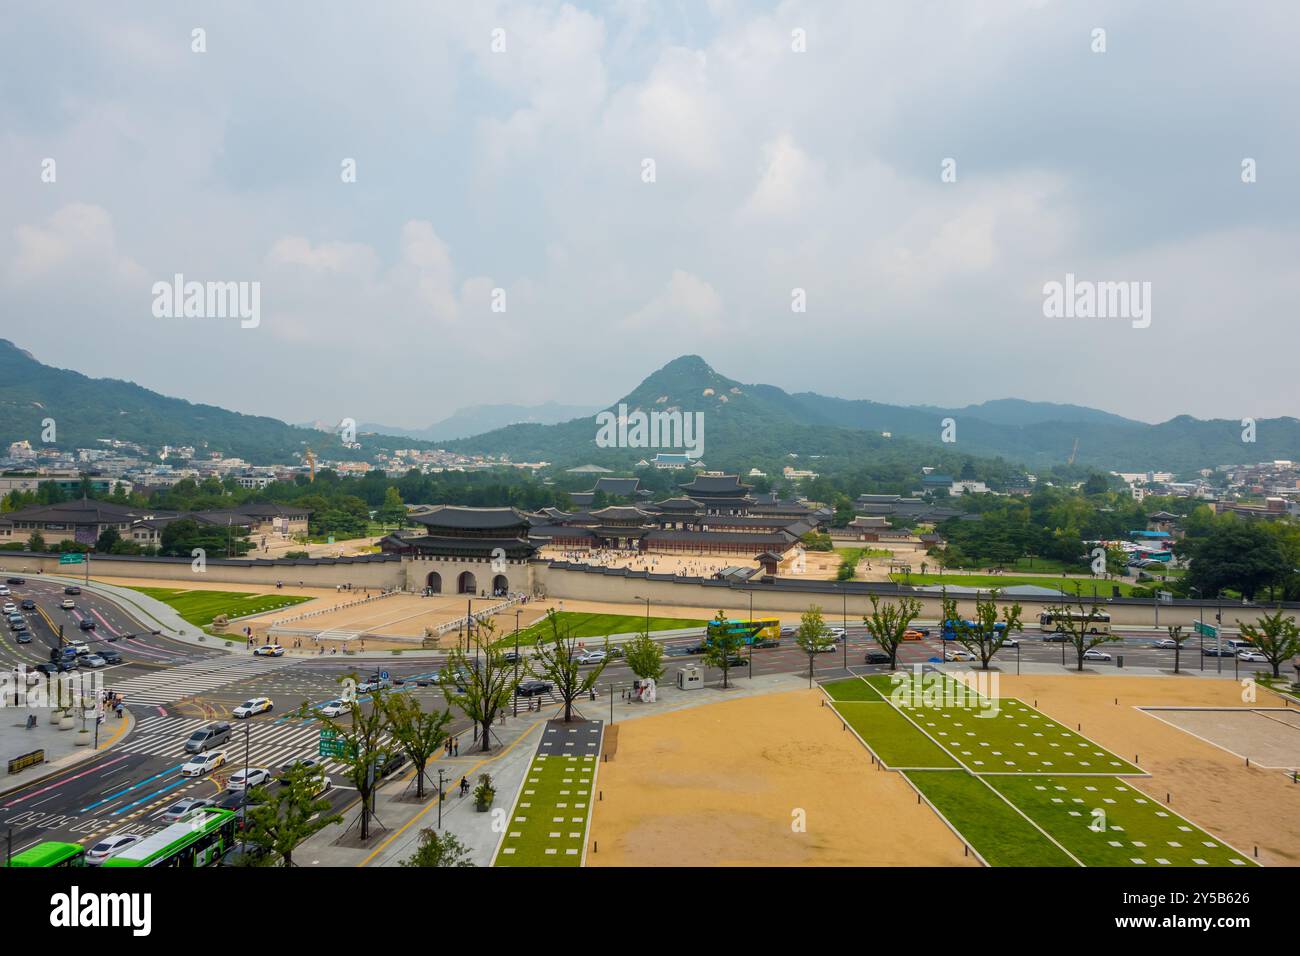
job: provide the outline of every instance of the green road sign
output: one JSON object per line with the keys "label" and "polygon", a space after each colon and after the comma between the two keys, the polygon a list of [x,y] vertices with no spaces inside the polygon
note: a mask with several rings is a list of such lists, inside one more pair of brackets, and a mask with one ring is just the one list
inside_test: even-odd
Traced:
{"label": "green road sign", "polygon": [[85,556],[81,553],[65,553],[60,556],[59,561],[59,565],[67,565],[80,564],[85,561]]}
{"label": "green road sign", "polygon": [[1195,632],[1206,637],[1215,638],[1218,636],[1218,630],[1216,626],[1208,624],[1200,620],[1194,620],[1194,626]]}
{"label": "green road sign", "polygon": [[351,742],[333,730],[323,728],[320,732],[318,751],[319,757],[346,758],[350,750],[354,750],[354,745],[350,746]]}

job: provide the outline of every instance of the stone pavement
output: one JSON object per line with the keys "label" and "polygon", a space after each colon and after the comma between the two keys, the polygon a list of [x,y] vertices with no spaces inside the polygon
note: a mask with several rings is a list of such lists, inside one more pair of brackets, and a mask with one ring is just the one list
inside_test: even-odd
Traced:
{"label": "stone pavement", "polygon": [[[73,717],[72,729],[62,729],[50,721],[51,709],[42,708],[31,711],[37,718],[36,726],[26,729],[26,719],[29,712],[25,706],[14,707],[10,696],[7,706],[0,707],[0,794],[41,780],[91,757],[126,739],[134,725],[134,718],[128,710],[121,720],[110,714],[99,727],[98,746],[95,746],[95,727],[93,717],[84,723],[91,732],[85,737],[81,737],[82,720],[80,716]],[[9,760],[35,750],[45,750],[45,762],[10,774],[7,770]]]}

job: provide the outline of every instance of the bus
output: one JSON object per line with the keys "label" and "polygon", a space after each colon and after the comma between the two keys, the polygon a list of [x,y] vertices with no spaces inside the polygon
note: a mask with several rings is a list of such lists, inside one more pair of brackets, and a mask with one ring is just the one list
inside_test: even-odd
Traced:
{"label": "bus", "polygon": [[1106,612],[1102,611],[1091,614],[1085,611],[1054,609],[1039,614],[1039,630],[1044,633],[1066,633],[1068,622],[1085,622],[1091,616],[1092,620],[1088,627],[1088,634],[1110,634],[1110,615]]}
{"label": "bus", "polygon": [[202,808],[185,819],[162,830],[127,848],[104,862],[103,867],[193,867],[213,865],[236,841],[236,816],[235,812],[213,808]]}
{"label": "bus", "polygon": [[6,866],[11,867],[86,867],[86,851],[82,844],[46,841],[34,845],[13,856]]}
{"label": "bus", "polygon": [[[942,641],[957,641],[957,626],[959,622],[955,620],[945,620],[942,624]],[[967,629],[967,633],[974,637],[976,632],[976,622],[969,620],[964,620],[960,622]],[[1002,635],[1006,630],[1006,622],[995,622],[994,631],[996,635]]]}
{"label": "bus", "polygon": [[744,644],[761,647],[779,645],[781,626],[779,619],[756,619],[754,620],[729,620],[720,624],[715,621],[709,623],[706,630],[706,644],[711,643],[714,637],[720,633],[738,636]]}

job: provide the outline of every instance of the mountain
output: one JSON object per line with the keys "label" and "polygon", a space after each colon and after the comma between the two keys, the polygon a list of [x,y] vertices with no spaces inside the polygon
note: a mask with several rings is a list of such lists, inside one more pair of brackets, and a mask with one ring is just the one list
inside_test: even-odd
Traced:
{"label": "mountain", "polygon": [[[830,397],[811,392],[790,394],[775,386],[744,384],[721,375],[698,356],[689,355],[673,360],[608,409],[625,403],[629,412],[673,409],[704,414],[706,452],[701,456],[709,468],[775,467],[783,463],[818,470],[804,459],[830,459],[834,464],[855,468],[872,455],[883,461],[959,468],[965,457],[999,457],[1032,469],[1064,464],[1075,454],[1075,464],[1106,470],[1127,471],[1168,470],[1184,473],[1221,464],[1300,458],[1300,420],[1284,418],[1257,421],[1255,444],[1242,442],[1240,421],[1195,419],[1186,415],[1155,425],[1080,406],[1006,399],[956,409],[902,406]],[[514,425],[448,444],[448,449],[570,464],[588,461],[610,467],[627,467],[642,457],[651,458],[657,449],[598,448],[593,418],[552,425]],[[955,420],[956,442],[941,441],[945,418]]]}
{"label": "mountain", "polygon": [[537,405],[496,404],[475,405],[458,409],[450,416],[422,429],[409,429],[366,423],[359,425],[359,432],[409,437],[434,442],[473,436],[517,423],[553,424],[594,415],[599,409],[592,406],[563,405],[555,402],[548,402]]}
{"label": "mountain", "polygon": [[[24,439],[39,446],[46,418],[54,420],[54,445],[61,449],[97,446],[97,439],[110,437],[156,449],[164,444],[188,445],[261,464],[289,463],[308,446],[322,457],[339,457],[346,451],[335,436],[312,428],[296,427],[270,417],[245,415],[216,407],[164,396],[125,380],[91,378],[73,371],[47,366],[9,341],[0,339],[0,448]],[[366,441],[366,453],[411,445],[410,440],[379,437]],[[346,457],[356,457],[359,452],[347,451]]]}

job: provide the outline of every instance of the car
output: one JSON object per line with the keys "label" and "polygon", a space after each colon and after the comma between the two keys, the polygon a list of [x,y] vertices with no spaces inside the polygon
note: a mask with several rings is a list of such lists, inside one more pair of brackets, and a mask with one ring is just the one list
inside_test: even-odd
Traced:
{"label": "car", "polygon": [[370,693],[380,689],[390,689],[393,685],[391,679],[381,677],[377,675],[371,675],[356,688],[359,693]]}
{"label": "car", "polygon": [[34,601],[30,599],[23,599],[20,604],[20,608],[23,610],[36,610],[36,605]]}
{"label": "car", "polygon": [[93,652],[82,657],[79,662],[80,666],[88,667],[94,669],[105,667],[108,662],[100,655]]}
{"label": "car", "polygon": [[213,801],[211,805],[216,808],[226,810],[236,811],[243,807],[249,798],[248,794],[244,791],[233,791],[227,790],[218,795]]}
{"label": "car", "polygon": [[1179,646],[1179,642],[1171,639],[1164,639],[1151,642],[1150,647],[1157,649],[1175,649]]}
{"label": "car", "polygon": [[398,771],[408,760],[402,752],[384,753],[377,754],[376,767],[378,778],[386,777]]}
{"label": "car", "polygon": [[749,660],[747,656],[738,652],[734,652],[727,656],[726,664],[728,668],[733,667],[743,667],[749,665]]}
{"label": "car", "polygon": [[520,683],[517,687],[515,692],[517,696],[529,697],[546,694],[553,690],[553,686],[550,682],[543,680],[528,680]]}
{"label": "car", "polygon": [[266,697],[255,697],[236,707],[232,713],[235,718],[249,718],[255,714],[270,712],[273,708],[273,701]]}
{"label": "car", "polygon": [[792,637],[797,634],[798,628],[792,625],[781,626],[779,633],[781,637]]}
{"label": "car", "polygon": [[315,709],[324,716],[329,717],[336,717],[350,713],[350,706],[348,702],[340,699],[335,699],[324,702],[323,704],[317,705]]}
{"label": "car", "polygon": [[1232,657],[1235,653],[1233,649],[1228,647],[1220,647],[1209,645],[1203,648],[1202,652],[1204,656],[1215,656]]}
{"label": "car", "polygon": [[846,636],[846,630],[842,627],[830,627],[828,630],[829,634],[837,640],[843,640]]}
{"label": "car", "polygon": [[253,767],[246,770],[241,769],[232,774],[227,782],[227,788],[232,791],[239,791],[267,785],[272,779],[272,773],[264,768]]}
{"label": "car", "polygon": [[664,651],[665,656],[672,657],[690,656],[696,653],[694,647],[686,645],[665,645]]}
{"label": "car", "polygon": [[9,622],[10,629],[18,632],[27,631],[28,626],[25,620],[19,619],[11,619]]}
{"label": "car", "polygon": [[80,640],[69,640],[65,647],[70,649],[77,656],[84,656],[91,653],[91,648],[87,642]]}
{"label": "car", "polygon": [[780,640],[776,638],[769,637],[765,638],[756,638],[753,642],[754,648],[774,648],[780,646]]}
{"label": "car", "polygon": [[502,658],[502,663],[509,664],[523,663],[527,655],[511,650],[503,653]]}
{"label": "car", "polygon": [[123,659],[122,655],[118,651],[110,649],[100,649],[97,654],[109,665],[113,665],[122,663]]}
{"label": "car", "polygon": [[70,598],[64,598],[60,603],[60,608],[66,610],[74,610],[76,607],[76,603]]}
{"label": "car", "polygon": [[1063,632],[1055,632],[1043,635],[1042,639],[1045,642],[1065,643],[1071,641],[1071,637],[1067,634]]}
{"label": "car", "polygon": [[82,589],[77,586],[68,586],[64,588],[63,594],[68,595],[79,595],[82,593]]}
{"label": "car", "polygon": [[4,585],[0,585],[0,596],[6,596],[10,595],[11,591],[8,587]]}
{"label": "car", "polygon": [[1098,661],[1111,661],[1113,656],[1109,653],[1095,649],[1087,649],[1083,655],[1083,660]]}
{"label": "car", "polygon": [[239,841],[234,844],[219,857],[215,864],[219,867],[239,867],[262,866],[270,865],[278,856],[263,845],[251,842]]}
{"label": "car", "polygon": [[1269,659],[1263,654],[1257,651],[1251,650],[1242,650],[1237,655],[1238,660],[1247,662],[1262,663],[1267,663]]}
{"label": "car", "polygon": [[6,579],[6,585],[17,585],[21,586],[26,584],[26,580],[21,577],[11,577]]}
{"label": "car", "polygon": [[889,654],[882,650],[876,649],[872,649],[865,652],[865,664],[887,664],[891,661]]}
{"label": "car", "polygon": [[253,652],[255,656],[279,657],[285,654],[284,648],[278,644],[265,644],[257,647]]}
{"label": "car", "polygon": [[106,837],[87,850],[85,857],[86,864],[90,866],[99,866],[106,860],[124,850],[128,847],[143,840],[143,836],[139,834],[127,834],[123,833]]}
{"label": "car", "polygon": [[610,647],[607,653],[608,660],[625,659],[625,649],[621,646],[616,646]]}
{"label": "car", "polygon": [[5,614],[15,614],[18,610],[17,605],[11,601],[7,601],[3,603],[2,609]]}
{"label": "car", "polygon": [[976,660],[976,655],[966,650],[959,648],[951,648],[944,651],[944,657],[945,661],[953,662],[958,661],[972,661]]}
{"label": "car", "polygon": [[305,756],[292,759],[281,766],[279,775],[276,779],[282,784],[287,783],[290,772],[296,767],[301,766],[312,768],[321,768],[322,764],[319,758],[311,756]]}
{"label": "car", "polygon": [[841,649],[839,645],[835,643],[824,643],[818,645],[816,649],[818,653],[838,653]]}
{"label": "car", "polygon": [[168,823],[178,822],[194,811],[213,806],[214,800],[207,798],[185,798],[178,801],[166,809],[159,817],[160,821]]}
{"label": "car", "polygon": [[606,652],[602,650],[590,650],[580,652],[574,656],[574,661],[580,665],[592,665],[606,662],[607,657]]}
{"label": "car", "polygon": [[78,627],[83,631],[88,631],[95,630],[97,626],[95,621],[91,618],[85,617],[78,622]]}
{"label": "car", "polygon": [[925,637],[928,632],[917,629],[909,629],[904,630],[903,640],[908,641],[918,641]]}
{"label": "car", "polygon": [[31,632],[25,629],[15,631],[15,642],[19,644],[27,644],[32,642]]}
{"label": "car", "polygon": [[1015,648],[1019,646],[1019,639],[1012,637],[1006,637],[1001,643],[1000,647]]}
{"label": "car", "polygon": [[226,755],[224,751],[212,751],[194,755],[182,766],[181,773],[186,776],[200,777],[225,765],[226,761]]}

